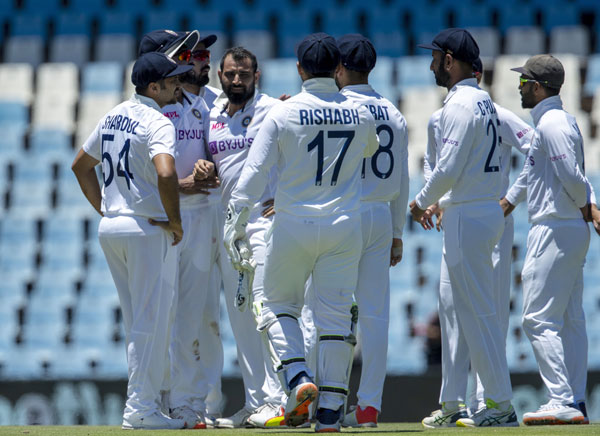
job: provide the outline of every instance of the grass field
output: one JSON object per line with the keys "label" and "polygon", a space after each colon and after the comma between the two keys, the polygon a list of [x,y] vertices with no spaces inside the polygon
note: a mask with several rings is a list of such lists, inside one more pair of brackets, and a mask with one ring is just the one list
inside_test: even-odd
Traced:
{"label": "grass field", "polygon": [[[378,428],[370,429],[343,429],[341,433],[354,434],[382,434],[386,435],[416,433],[426,433],[437,436],[466,434],[470,436],[494,434],[539,436],[548,435],[600,435],[600,424],[567,426],[543,426],[511,428],[454,428],[430,430],[423,429],[420,423],[381,423]],[[4,427],[0,426],[0,436],[103,436],[126,435],[132,434],[117,427],[109,426],[10,426]],[[138,430],[134,431],[133,436],[163,436],[194,433],[224,436],[237,436],[261,434],[268,434],[281,436],[287,433],[314,434],[314,425],[312,430],[306,429],[290,430],[286,429],[278,430],[227,429],[209,430],[182,430],[178,431],[168,430],[162,431]]]}

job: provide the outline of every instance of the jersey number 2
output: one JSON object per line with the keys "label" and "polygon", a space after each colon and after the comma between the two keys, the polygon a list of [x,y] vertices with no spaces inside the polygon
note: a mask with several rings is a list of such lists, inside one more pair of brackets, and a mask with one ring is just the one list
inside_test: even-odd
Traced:
{"label": "jersey number 2", "polygon": [[[113,180],[114,176],[113,162],[110,154],[104,151],[104,145],[105,141],[114,141],[114,135],[108,134],[102,134],[102,161],[103,179],[105,187],[109,186]],[[126,181],[127,187],[130,190],[130,179],[135,179],[129,169],[128,154],[130,147],[130,139],[127,139],[118,155],[118,160],[116,172],[117,172],[117,176],[124,177]],[[107,168],[105,170],[105,160]],[[108,169],[108,178],[106,175]]]}
{"label": "jersey number 2", "polygon": [[[327,131],[327,137],[338,139],[344,138],[346,139],[337,158],[331,180],[331,186],[336,186],[338,177],[344,157],[351,142],[355,135],[355,131]],[[324,131],[320,130],[316,137],[307,145],[307,151],[310,152],[315,148],[317,148],[317,172],[315,181],[315,185],[321,186],[322,182],[324,154]]]}
{"label": "jersey number 2", "polygon": [[[484,168],[484,172],[488,173],[489,172],[499,172],[499,166],[495,165],[490,165],[492,160],[497,143],[498,139],[496,128],[492,119],[490,119],[487,125],[487,136],[490,136],[490,127],[492,130],[492,145],[488,155],[486,161]],[[499,121],[497,121],[498,127],[499,125]]]}

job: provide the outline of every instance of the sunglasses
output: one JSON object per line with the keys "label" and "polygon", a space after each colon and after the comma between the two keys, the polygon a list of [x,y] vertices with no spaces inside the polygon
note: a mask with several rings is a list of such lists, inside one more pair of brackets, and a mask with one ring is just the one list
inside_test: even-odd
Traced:
{"label": "sunglasses", "polygon": [[547,81],[540,81],[533,79],[529,79],[521,77],[522,78],[519,78],[520,85],[521,87],[525,84],[529,82],[536,82],[542,84],[547,85],[550,83]]}
{"label": "sunglasses", "polygon": [[197,51],[186,50],[178,54],[177,58],[181,61],[188,61],[193,58],[194,60],[203,61],[210,59],[210,50],[203,49],[205,50],[195,50]]}

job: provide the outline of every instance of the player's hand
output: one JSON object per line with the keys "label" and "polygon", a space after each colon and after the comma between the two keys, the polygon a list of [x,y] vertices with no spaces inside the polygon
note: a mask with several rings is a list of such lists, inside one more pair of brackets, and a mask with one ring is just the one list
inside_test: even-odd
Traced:
{"label": "player's hand", "polygon": [[181,222],[166,221],[161,221],[150,219],[147,221],[154,226],[158,226],[162,228],[173,236],[173,241],[172,245],[174,246],[181,242],[183,235],[183,230]]}
{"label": "player's hand", "polygon": [[515,208],[516,207],[503,197],[499,202],[500,205],[503,211],[503,213],[505,217],[509,215]]}
{"label": "player's hand", "polygon": [[219,177],[210,177],[203,180],[196,180],[192,173],[190,175],[182,179],[178,179],[179,192],[188,195],[199,194],[210,195],[209,189],[214,189],[219,187],[221,183]]}
{"label": "player's hand", "polygon": [[399,263],[402,259],[403,255],[403,243],[402,239],[397,238],[393,238],[391,249],[390,266],[394,266]]}
{"label": "player's hand", "polygon": [[442,223],[443,219],[444,209],[440,208],[438,208],[436,215],[437,218],[436,223],[436,229],[439,233],[443,227],[442,228]]}
{"label": "player's hand", "polygon": [[593,222],[594,229],[599,236],[600,236],[600,212],[597,207],[596,204],[592,203],[591,206],[592,224]]}
{"label": "player's hand", "polygon": [[433,220],[433,216],[438,214],[439,208],[437,203],[435,203],[435,204],[428,207],[425,211],[419,222],[425,230],[429,230],[433,229],[434,225]]}
{"label": "player's hand", "polygon": [[242,269],[242,259],[240,253],[236,244],[241,240],[245,241],[247,244],[246,228],[249,215],[249,209],[244,207],[238,211],[233,203],[230,202],[227,208],[227,212],[224,229],[224,244],[233,266],[236,270],[241,271]]}
{"label": "player's hand", "polygon": [[591,222],[592,220],[592,213],[591,204],[589,203],[579,209],[581,211],[584,221],[587,222]]}
{"label": "player's hand", "polygon": [[270,199],[261,204],[263,205],[261,206],[265,207],[262,212],[262,217],[267,218],[274,215],[275,214],[274,207],[274,199]]}
{"label": "player's hand", "polygon": [[410,211],[414,221],[420,222],[421,218],[424,214],[425,210],[419,208],[419,207],[416,202],[416,200],[414,200],[410,203],[409,208],[410,206]]}
{"label": "player's hand", "polygon": [[214,163],[203,159],[199,159],[194,165],[193,175],[195,180],[204,180],[208,178],[208,177],[212,177],[216,175]]}

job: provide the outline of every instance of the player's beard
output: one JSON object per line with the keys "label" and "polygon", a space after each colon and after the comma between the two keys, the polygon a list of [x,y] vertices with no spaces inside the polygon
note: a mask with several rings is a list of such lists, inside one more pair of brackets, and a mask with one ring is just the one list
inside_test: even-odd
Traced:
{"label": "player's beard", "polygon": [[533,92],[524,92],[524,89],[521,89],[521,100],[522,108],[526,109],[535,107],[536,104],[533,97]]}
{"label": "player's beard", "polygon": [[206,86],[209,82],[209,78],[208,74],[202,75],[204,74],[197,74],[193,69],[181,76],[181,82],[186,83],[197,86],[202,87]]}
{"label": "player's beard", "polygon": [[450,78],[450,74],[445,70],[442,62],[441,61],[438,67],[434,72],[434,76],[436,81],[437,86],[446,87],[449,82]]}
{"label": "player's beard", "polygon": [[[252,84],[244,88],[243,92],[232,92],[234,87],[233,85],[225,86],[223,88],[224,93],[225,93],[231,103],[240,105],[246,102],[251,99],[255,92],[255,83],[253,82]],[[243,87],[236,87],[236,89],[242,88]]]}

